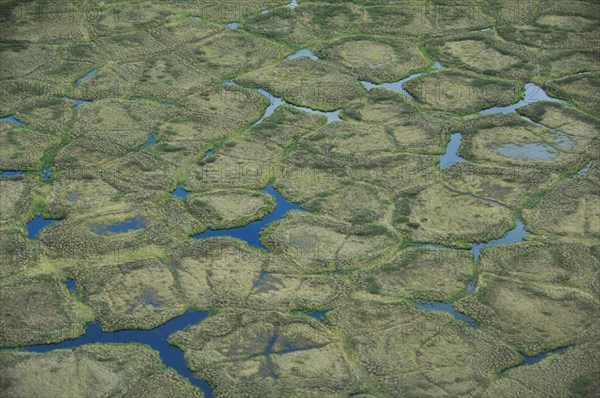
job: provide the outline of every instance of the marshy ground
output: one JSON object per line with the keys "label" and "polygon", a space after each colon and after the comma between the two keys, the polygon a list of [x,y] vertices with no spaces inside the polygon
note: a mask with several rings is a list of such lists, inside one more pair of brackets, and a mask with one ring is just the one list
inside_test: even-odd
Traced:
{"label": "marshy ground", "polygon": [[0,397],[205,397],[514,397],[589,397],[600,391],[600,147],[598,38],[600,34],[600,5],[590,1],[506,1],[458,3],[431,0],[403,1],[113,1],[59,2],[0,0]]}

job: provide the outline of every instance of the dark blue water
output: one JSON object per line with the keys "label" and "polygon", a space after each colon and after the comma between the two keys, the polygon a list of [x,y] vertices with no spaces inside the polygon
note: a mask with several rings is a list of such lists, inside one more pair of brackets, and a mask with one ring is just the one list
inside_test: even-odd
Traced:
{"label": "dark blue water", "polygon": [[317,60],[319,59],[313,52],[308,49],[301,49],[292,54],[285,58],[288,59],[293,59],[301,57],[308,57],[313,60]]}
{"label": "dark blue water", "polygon": [[321,111],[306,107],[299,106],[287,103],[286,101],[269,93],[263,89],[258,89],[257,91],[264,96],[269,99],[270,103],[262,117],[253,125],[261,124],[263,120],[269,116],[280,106],[286,104],[295,108],[306,112],[323,116],[327,117],[327,124],[331,123],[335,121],[341,121],[339,114],[341,110],[332,111],[328,112]]}
{"label": "dark blue water", "polygon": [[98,68],[94,68],[84,76],[75,81],[75,85],[78,85],[82,83],[82,82],[96,74],[98,72]]}
{"label": "dark blue water", "polygon": [[478,327],[475,321],[469,317],[459,312],[454,309],[451,303],[439,302],[423,302],[413,301],[415,305],[419,308],[426,310],[432,310],[445,312],[450,314],[456,319],[467,324],[471,327],[475,329]]}
{"label": "dark blue water", "polygon": [[50,166],[45,166],[42,171],[42,176],[46,182],[49,182],[51,178],[52,172],[52,170]]}
{"label": "dark blue water", "polygon": [[53,223],[61,220],[46,219],[40,215],[36,215],[31,221],[26,224],[26,228],[28,235],[30,239],[35,239],[38,235],[41,230],[46,227]]}
{"label": "dark blue water", "polygon": [[161,103],[161,104],[166,106],[169,107],[173,107],[176,105],[172,102],[168,101],[164,101],[162,102]]}
{"label": "dark blue water", "polygon": [[65,96],[63,98],[76,103],[72,109],[75,110],[79,109],[80,106],[91,102],[91,101],[79,99],[71,98]]}
{"label": "dark blue water", "polygon": [[0,174],[1,176],[10,177],[14,177],[21,176],[25,175],[25,172],[21,171],[1,171]]}
{"label": "dark blue water", "polygon": [[209,156],[213,154],[215,152],[212,150],[207,150],[204,154],[204,156]]}
{"label": "dark blue water", "polygon": [[523,366],[530,366],[535,364],[541,361],[550,355],[560,354],[573,347],[569,346],[565,346],[545,353],[540,354],[536,356],[528,356],[521,354],[519,355],[523,358],[523,362],[519,364],[506,369],[500,372],[500,376],[503,376],[507,371]]}
{"label": "dark blue water", "polygon": [[155,144],[156,142],[157,135],[150,135],[147,140],[145,144],[142,147],[142,149],[148,148],[150,146]]}
{"label": "dark blue water", "polygon": [[144,217],[136,217],[121,222],[117,222],[112,224],[107,225],[97,224],[92,225],[91,228],[96,234],[100,234],[102,235],[110,233],[124,233],[133,230],[138,230],[146,227],[146,221]]}
{"label": "dark blue water", "polygon": [[12,115],[7,116],[3,117],[2,118],[1,116],[0,121],[6,121],[11,122],[17,125],[17,126],[24,125],[24,123],[19,120]]}
{"label": "dark blue water", "polygon": [[513,112],[522,107],[536,102],[543,101],[550,101],[555,102],[566,103],[565,101],[548,96],[541,87],[531,83],[525,84],[524,91],[525,95],[523,99],[514,104],[508,106],[500,107],[495,107],[484,110],[479,113],[482,114],[505,114]]}
{"label": "dark blue water", "polygon": [[179,198],[183,198],[187,197],[190,193],[190,191],[188,191],[182,187],[180,186],[179,185],[176,189],[171,192],[172,195]]}
{"label": "dark blue water", "polygon": [[204,392],[205,397],[213,397],[213,390],[208,383],[199,379],[190,371],[184,358],[184,352],[168,343],[168,336],[189,326],[198,324],[209,316],[209,311],[190,311],[183,315],[177,317],[154,329],[148,330],[139,330],[135,329],[112,332],[106,332],[102,331],[99,323],[87,323],[85,334],[78,338],[54,344],[34,345],[21,347],[24,351],[43,353],[58,349],[74,348],[85,344],[104,343],[136,343],[145,344],[158,351],[163,362],[166,366],[172,368]]}
{"label": "dark blue water", "polygon": [[461,145],[462,137],[461,133],[455,133],[450,136],[450,140],[448,144],[446,149],[446,153],[440,157],[440,167],[442,170],[446,170],[456,163],[459,162],[465,161],[465,159],[459,156],[458,152]]}
{"label": "dark blue water", "polygon": [[593,161],[591,161],[585,165],[582,169],[577,172],[577,176],[580,177],[585,175],[592,165],[593,163]]}
{"label": "dark blue water", "polygon": [[321,322],[325,322],[326,321],[326,317],[327,311],[311,311],[306,313],[309,316]]}
{"label": "dark blue water", "polygon": [[265,250],[265,248],[260,241],[260,231],[269,224],[280,219],[291,210],[305,211],[300,205],[289,202],[284,198],[270,184],[261,192],[266,192],[275,198],[276,204],[275,210],[260,220],[253,222],[242,227],[218,230],[209,230],[191,237],[195,239],[202,239],[214,237],[233,237],[245,241],[251,246]]}
{"label": "dark blue water", "polygon": [[540,354],[536,356],[527,356],[523,354],[520,355],[524,358],[524,362],[517,366],[527,366],[535,364],[539,362],[545,358],[549,355],[551,355],[561,353],[571,348],[570,346],[565,346],[567,347],[563,347],[544,353]]}
{"label": "dark blue water", "polygon": [[72,279],[67,279],[66,283],[66,287],[67,289],[70,293],[74,293],[76,290],[76,284],[74,280]]}
{"label": "dark blue water", "polygon": [[471,251],[473,252],[474,258],[475,263],[478,264],[482,247],[490,246],[494,246],[506,244],[523,242],[523,238],[531,234],[526,231],[524,224],[521,219],[517,218],[516,221],[516,227],[508,232],[501,238],[482,243],[474,243]]}

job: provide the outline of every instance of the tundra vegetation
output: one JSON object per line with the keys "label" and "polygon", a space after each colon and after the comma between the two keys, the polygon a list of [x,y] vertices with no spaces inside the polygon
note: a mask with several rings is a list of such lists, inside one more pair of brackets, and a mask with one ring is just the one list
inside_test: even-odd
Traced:
{"label": "tundra vegetation", "polygon": [[[265,397],[592,396],[600,390],[599,346],[600,274],[600,145],[598,44],[600,6],[592,1],[501,1],[485,2],[334,0],[170,1],[0,1],[0,397],[57,397],[204,396],[188,377],[174,369],[150,346],[128,342],[83,344],[35,354],[27,346],[62,342],[83,336],[88,324],[98,322],[105,332],[150,330],[193,310],[210,311],[208,318],[163,338],[185,354],[180,361],[218,397]],[[191,238],[205,231],[243,227],[269,216],[282,204],[262,189],[269,185],[305,211],[293,210],[259,230],[262,248],[232,237]],[[454,133],[461,133],[460,162],[442,171],[439,160]],[[506,244],[485,246],[476,258],[474,246],[504,238],[522,220],[529,235]],[[537,102],[523,93],[530,82],[561,102]],[[522,99],[525,105],[509,113],[479,114],[482,110],[514,104]],[[30,238],[28,227],[41,218],[54,221]],[[304,48],[316,57],[286,58]],[[339,121],[328,121],[323,112],[339,111]],[[172,195],[179,186],[190,194]],[[75,100],[88,101],[74,109]]]}

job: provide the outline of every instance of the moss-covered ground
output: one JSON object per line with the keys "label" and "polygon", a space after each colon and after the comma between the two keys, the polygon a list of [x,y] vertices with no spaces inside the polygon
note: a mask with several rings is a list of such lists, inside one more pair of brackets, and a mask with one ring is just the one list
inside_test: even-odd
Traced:
{"label": "moss-covered ground", "polygon": [[[597,3],[589,1],[503,1],[462,3],[432,0],[404,2],[361,0],[286,1],[30,1],[0,0],[0,397],[200,397],[203,393],[162,361],[157,350],[137,344],[87,344],[40,354],[15,347],[60,342],[81,336],[89,322],[99,322],[103,330],[152,329],[191,310],[210,310],[208,319],[164,338],[184,351],[187,368],[211,385],[216,397],[592,397],[599,391],[600,217],[599,73],[597,48],[600,22]],[[192,239],[204,231],[243,227],[273,213],[278,202],[262,189],[270,184],[288,201],[301,205],[305,211],[291,211],[259,231],[262,248],[232,237]],[[503,238],[521,219],[529,235],[508,244],[484,247],[476,262],[472,245]],[[460,161],[443,171],[439,164],[453,133],[461,133]],[[562,102],[534,102],[522,92],[531,82]],[[30,239],[28,223],[38,216],[55,221]],[[511,105],[522,99],[527,104],[511,113],[479,114],[484,109]],[[423,309],[423,302],[443,304],[456,313]],[[523,365],[524,359],[561,349],[536,363]],[[305,48],[315,57],[286,58]],[[339,120],[328,120],[321,112],[339,111]],[[88,101],[75,110],[75,99]]]}

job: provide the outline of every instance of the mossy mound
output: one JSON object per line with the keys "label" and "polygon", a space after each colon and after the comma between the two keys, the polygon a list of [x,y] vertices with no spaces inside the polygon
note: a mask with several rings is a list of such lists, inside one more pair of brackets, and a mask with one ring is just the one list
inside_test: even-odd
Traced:
{"label": "mossy mound", "polygon": [[2,388],[6,397],[40,396],[61,398],[82,396],[115,397],[138,396],[158,397],[167,394],[175,394],[179,397],[188,397],[201,398],[204,394],[172,370],[163,365],[158,353],[145,346],[134,344],[94,344],[66,350],[58,350],[43,354],[10,351],[0,352],[0,367],[3,375]]}

